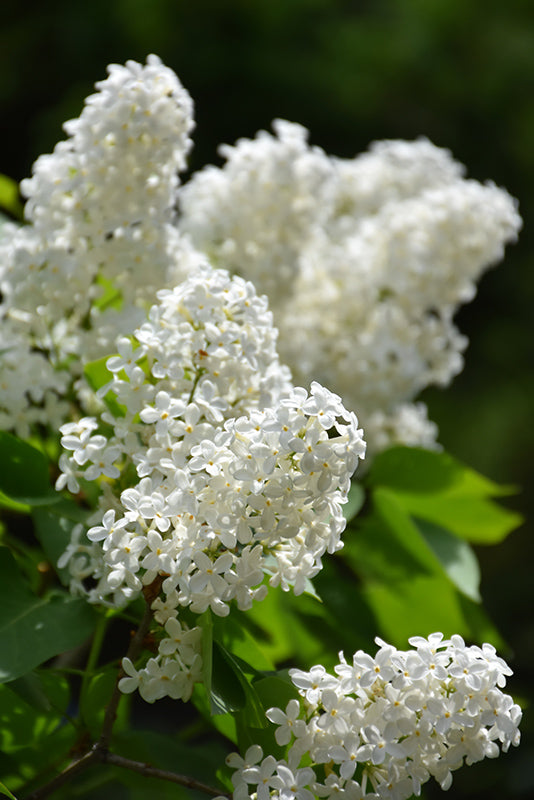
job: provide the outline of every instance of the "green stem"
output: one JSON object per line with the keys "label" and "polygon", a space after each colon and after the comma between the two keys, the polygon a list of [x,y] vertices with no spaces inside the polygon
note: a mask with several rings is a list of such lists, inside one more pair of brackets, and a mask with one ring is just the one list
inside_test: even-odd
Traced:
{"label": "green stem", "polygon": [[109,611],[104,614],[99,616],[93,637],[85,671],[83,676],[80,694],[80,707],[85,708],[85,702],[90,682],[94,674],[98,661],[102,647],[110,616]]}

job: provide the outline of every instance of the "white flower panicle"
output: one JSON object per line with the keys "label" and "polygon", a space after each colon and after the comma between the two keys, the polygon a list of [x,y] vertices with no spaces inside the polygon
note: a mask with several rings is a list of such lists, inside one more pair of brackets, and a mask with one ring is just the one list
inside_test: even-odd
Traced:
{"label": "white flower panicle", "polygon": [[278,760],[268,754],[264,759],[260,746],[249,747],[244,759],[233,753],[227,760],[233,770],[234,798],[296,798],[310,800],[314,797],[340,797],[397,800],[420,794],[422,785],[432,777],[446,790],[452,784],[452,772],[465,764],[472,764],[484,758],[497,756],[519,742],[520,707],[502,689],[512,672],[491,645],[467,646],[458,634],[447,640],[437,633],[426,638],[414,637],[409,640],[413,650],[400,651],[377,638],[379,649],[374,657],[358,650],[349,664],[341,654],[333,676],[318,664],[308,672],[292,669],[289,674],[302,699],[290,701],[285,710],[271,707],[266,715],[277,727],[275,735],[278,745],[289,745],[286,759]]}
{"label": "white flower panicle", "polygon": [[70,138],[57,144],[54,154],[41,156],[34,165],[32,178],[22,182],[21,190],[28,199],[25,209],[26,218],[33,223],[35,230],[46,238],[53,231],[59,231],[73,243],[82,238],[96,248],[117,231],[170,219],[178,182],[177,173],[185,167],[185,157],[192,144],[189,135],[193,127],[191,98],[172,71],[163,65],[157,56],[148,56],[146,67],[131,60],[124,65],[109,65],[109,78],[96,84],[97,93],[87,97],[81,117],[65,123],[64,128]]}
{"label": "white flower panicle", "polygon": [[417,195],[424,191],[458,182],[463,176],[465,170],[461,164],[453,160],[449,151],[435,146],[424,137],[414,141],[390,140],[373,142],[368,151],[350,159],[331,158],[335,174],[334,183],[333,208],[328,212],[329,232],[332,238],[340,239],[354,233],[354,222],[378,214],[386,204],[398,202]]}
{"label": "white flower panicle", "polygon": [[[69,138],[59,143],[51,155],[41,156],[34,165],[33,176],[20,185],[27,199],[25,211],[29,226],[4,226],[0,243],[0,314],[4,331],[0,369],[0,383],[11,387],[0,402],[0,426],[28,435],[28,423],[41,422],[57,428],[66,417],[65,407],[56,401],[80,374],[83,363],[109,353],[118,334],[140,323],[159,288],[174,284],[177,262],[183,273],[198,259],[179,235],[173,220],[179,170],[184,169],[193,124],[191,99],[172,71],[165,67],[156,56],[149,56],[146,66],[130,61],[124,66],[110,65],[108,78],[97,84],[97,92],[89,97],[80,117],[65,124]],[[36,388],[27,385],[29,375],[35,376]],[[27,424],[19,421],[27,415]]]}
{"label": "white flower panicle", "polygon": [[[90,601],[123,604],[137,595],[159,575],[164,577],[163,596],[166,607],[188,606],[198,614],[210,608],[218,615],[227,615],[232,599],[243,610],[266,595],[264,572],[270,576],[269,583],[300,594],[320,569],[323,553],[339,550],[345,522],[341,510],[358,460],[366,448],[354,414],[347,412],[338,396],[314,382],[309,392],[292,386],[287,368],[280,365],[275,348],[276,334],[265,298],[257,296],[251,283],[204,265],[173,291],[162,291],[145,324],[136,330],[133,339],[118,339],[119,354],[107,360],[111,380],[101,391],[114,401],[101,417],[111,434],[92,417],[62,426],[64,454],[59,462],[62,472],[56,487],[77,491],[80,479],[102,481],[98,523],[89,530],[88,538],[102,547],[94,563],[95,584],[89,591]],[[70,555],[74,566],[73,585],[80,586],[76,573],[77,548]]]}
{"label": "white flower panicle", "polygon": [[302,126],[282,120],[274,120],[275,137],[262,130],[255,140],[240,139],[234,147],[223,145],[218,150],[227,159],[224,170],[209,166],[198,173],[180,191],[182,211],[181,230],[190,235],[196,246],[208,255],[213,263],[252,280],[259,292],[268,294],[271,308],[286,303],[294,291],[294,281],[297,274],[299,257],[311,229],[324,212],[325,186],[330,180],[330,161],[321,149],[307,145],[308,132]]}
{"label": "white flower panicle", "polygon": [[202,170],[180,189],[178,176],[191,146],[192,101],[174,73],[152,55],[145,64],[110,65],[108,78],[96,85],[79,118],[65,124],[68,138],[35,163],[32,177],[20,184],[26,198],[27,227],[4,226],[0,243],[0,316],[3,328],[0,386],[6,387],[0,403],[0,426],[27,436],[34,422],[57,426],[67,415],[66,395],[91,414],[96,403],[80,375],[84,364],[111,352],[117,337],[141,323],[158,290],[178,284],[207,257],[215,265],[253,281],[259,293],[267,292],[280,335],[279,350],[300,385],[316,379],[341,395],[349,408],[357,408],[374,452],[394,442],[435,446],[436,429],[421,406],[409,410],[418,392],[429,384],[446,385],[461,369],[466,340],[452,322],[459,304],[472,299],[481,272],[502,257],[504,245],[515,238],[521,222],[514,202],[503,189],[463,179],[463,168],[448,153],[425,140],[380,142],[355,159],[334,158],[310,144],[304,127],[279,119],[273,123],[274,131],[220,147],[226,165]]}
{"label": "white flower panicle", "polygon": [[[395,442],[433,446],[435,429],[419,406],[410,416],[411,425],[404,436],[398,423],[420,390],[431,384],[446,385],[463,367],[462,353],[467,343],[452,321],[458,306],[474,298],[476,283],[485,269],[502,258],[505,243],[515,240],[521,221],[514,201],[503,189],[463,179],[463,167],[427,140],[381,142],[354,159],[333,158],[307,144],[306,130],[277,120],[274,136],[262,131],[255,140],[240,140],[235,147],[221,149],[228,162],[221,168],[210,167],[196,174],[179,192],[181,207],[180,229],[201,249],[212,254],[218,264],[253,280],[268,293],[280,336],[279,350],[298,383],[317,379],[340,394],[349,407],[357,407],[373,451]],[[390,428],[396,434],[388,441],[386,433]]]}

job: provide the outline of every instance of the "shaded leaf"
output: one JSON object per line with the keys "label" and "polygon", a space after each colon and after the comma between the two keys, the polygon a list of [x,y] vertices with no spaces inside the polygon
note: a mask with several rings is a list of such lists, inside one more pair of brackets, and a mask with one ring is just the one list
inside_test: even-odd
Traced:
{"label": "shaded leaf", "polygon": [[70,573],[68,567],[59,568],[57,564],[59,559],[66,549],[70,541],[73,528],[78,524],[85,523],[88,512],[80,508],[74,501],[60,497],[59,501],[51,506],[42,506],[33,509],[32,516],[35,526],[35,532],[48,560],[53,566],[64,585],[68,586],[70,581]]}
{"label": "shaded leaf", "polygon": [[68,682],[65,678],[49,671],[36,674],[43,697],[46,697],[47,709],[36,708],[34,703],[23,698],[19,692],[13,690],[14,683],[7,685],[0,685],[0,751],[7,753],[13,753],[19,750],[42,743],[62,722],[69,702],[70,694]]}
{"label": "shaded leaf", "polygon": [[445,453],[431,451],[420,448],[412,448],[397,446],[386,450],[378,454],[374,460],[366,482],[372,486],[386,486],[394,489],[407,490],[415,490],[419,492],[436,491],[452,485],[458,480],[459,469],[453,458]]}
{"label": "shaded leaf", "polygon": [[348,494],[348,501],[343,507],[343,513],[347,521],[350,522],[360,511],[365,501],[365,491],[362,485],[355,481],[353,481]]}
{"label": "shaded leaf", "polygon": [[213,646],[213,666],[210,697],[212,714],[223,714],[237,711],[244,708],[246,700],[245,692],[231,661],[226,656],[225,648],[214,641]]}
{"label": "shaded leaf", "polygon": [[210,698],[203,683],[197,683],[194,688],[192,699],[195,706],[202,715],[217,731],[230,740],[233,744],[237,744],[236,718],[234,713],[229,712],[225,714],[220,714],[212,715]]}
{"label": "shaded leaf", "polygon": [[[117,666],[109,666],[101,669],[91,678],[86,689],[82,693],[80,700],[80,715],[89,730],[96,739],[100,733],[105,715],[117,678]],[[124,727],[127,711],[127,705],[123,701],[119,706],[114,727],[115,733]]]}
{"label": "shaded leaf", "polygon": [[29,705],[36,710],[42,712],[47,712],[51,710],[51,704],[43,683],[42,673],[38,673],[37,670],[10,681],[9,689],[16,694]]}
{"label": "shaded leaf", "polygon": [[219,650],[233,672],[234,676],[234,685],[236,677],[244,696],[244,714],[247,725],[254,728],[265,727],[267,723],[264,713],[263,707],[258,697],[254,686],[247,676],[246,672],[255,672],[248,664],[237,658],[222,645],[215,642],[214,649]]}
{"label": "shaded leaf", "polygon": [[232,613],[226,617],[218,617],[213,620],[215,638],[231,653],[249,664],[256,670],[274,670],[275,665],[261,647],[258,640],[250,631],[248,614],[237,609],[232,609]]}
{"label": "shaded leaf", "polygon": [[80,645],[90,634],[94,624],[94,612],[84,600],[71,598],[67,594],[40,598],[31,593],[18,569],[14,558],[8,548],[0,548],[0,640],[2,644],[0,652],[0,681],[5,682],[21,676],[55,655]]}
{"label": "shaded leaf", "polygon": [[373,494],[372,512],[363,520],[355,532],[345,539],[345,546],[341,555],[360,575],[369,579],[388,580],[406,580],[419,573],[430,574],[440,574],[441,565],[418,529],[398,502],[396,493],[386,489],[376,489]]}
{"label": "shaded leaf", "polygon": [[47,460],[43,453],[27,443],[4,431],[0,431],[0,456],[3,466],[0,472],[0,490],[10,499],[20,504],[35,505],[51,504],[58,501],[60,496],[51,485]]}
{"label": "shaded leaf", "polygon": [[480,581],[481,577],[479,564],[475,554],[469,544],[440,527],[431,523],[419,520],[417,526],[428,544],[439,560],[450,579],[460,591],[475,602],[481,602],[480,591]]}
{"label": "shaded leaf", "polygon": [[201,629],[202,674],[203,683],[206,689],[207,694],[211,699],[212,687],[213,644],[213,623],[211,609],[208,608],[205,612],[198,617],[198,624]]}

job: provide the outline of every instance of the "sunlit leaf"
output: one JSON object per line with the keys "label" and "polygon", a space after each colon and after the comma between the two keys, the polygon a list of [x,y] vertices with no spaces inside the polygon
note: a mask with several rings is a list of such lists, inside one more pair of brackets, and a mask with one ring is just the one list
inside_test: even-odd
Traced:
{"label": "sunlit leaf", "polygon": [[[93,391],[97,392],[107,385],[112,379],[112,374],[107,369],[106,365],[111,355],[108,355],[97,360],[87,363],[84,367],[84,374],[89,384]],[[112,391],[108,391],[102,399],[115,417],[123,417],[126,411],[125,407],[117,402],[116,396]]]}
{"label": "sunlit leaf", "polygon": [[0,207],[9,213],[14,217],[18,219],[22,219],[23,211],[23,206],[20,199],[18,183],[4,174],[0,174]]}
{"label": "sunlit leaf", "polygon": [[421,449],[396,447],[378,455],[368,477],[368,484],[372,487],[383,487],[394,493],[399,504],[411,515],[435,524],[450,531],[457,536],[473,543],[493,544],[501,541],[523,522],[521,515],[496,503],[492,498],[508,495],[514,492],[513,487],[499,485],[465,466],[446,453],[427,451]]}
{"label": "sunlit leaf", "polygon": [[0,792],[13,800],[17,800],[17,799],[1,781],[0,783]]}
{"label": "sunlit leaf", "polygon": [[521,525],[523,519],[521,515],[498,504],[492,500],[463,494],[452,490],[437,495],[396,492],[396,496],[399,503],[412,515],[447,529],[459,537],[475,544],[495,544],[502,541],[512,531]]}

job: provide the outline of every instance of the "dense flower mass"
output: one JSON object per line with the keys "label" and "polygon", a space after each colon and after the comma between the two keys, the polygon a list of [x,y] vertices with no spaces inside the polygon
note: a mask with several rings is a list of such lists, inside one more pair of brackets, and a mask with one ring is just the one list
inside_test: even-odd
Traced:
{"label": "dense flower mass", "polygon": [[301,698],[291,700],[285,710],[271,707],[266,715],[277,727],[275,736],[278,745],[289,746],[285,760],[264,755],[261,746],[251,746],[243,758],[235,754],[230,756],[227,763],[233,768],[234,798],[296,798],[306,800],[344,796],[356,800],[405,800],[413,794],[419,795],[423,784],[432,776],[445,790],[452,784],[452,772],[464,764],[472,764],[486,757],[496,757],[499,752],[519,743],[520,708],[502,690],[511,671],[491,645],[467,646],[459,634],[446,641],[441,634],[410,638],[411,650],[400,651],[377,638],[379,649],[374,657],[358,650],[349,664],[342,655],[333,675],[319,665],[306,672],[294,669],[289,672]]}
{"label": "dense flower mass", "polygon": [[97,582],[89,592],[90,601],[122,604],[138,594],[159,575],[166,576],[162,586],[166,604],[189,607],[198,614],[210,607],[218,615],[227,615],[231,599],[243,610],[265,595],[264,572],[270,576],[269,583],[302,593],[308,580],[320,571],[322,554],[338,550],[345,523],[340,507],[346,500],[351,476],[365,448],[355,415],[346,411],[338,397],[314,382],[310,391],[292,386],[288,370],[279,363],[275,347],[276,335],[265,299],[257,296],[251,283],[202,266],[177,288],[160,292],[159,303],[152,307],[148,321],[136,330],[133,339],[118,339],[119,354],[108,359],[109,381],[102,390],[110,406],[100,419],[86,417],[62,427],[64,454],[59,461],[62,473],[56,486],[78,492],[80,482],[102,479],[98,515],[87,535],[95,549],[74,540],[62,562],[70,565],[73,589],[81,590],[88,568]]}
{"label": "dense flower mass", "polygon": [[41,156],[34,165],[32,177],[20,185],[26,198],[26,226],[4,225],[0,241],[0,316],[3,328],[0,385],[7,387],[0,401],[0,428],[12,428],[25,437],[36,421],[58,427],[67,415],[67,406],[60,400],[79,376],[82,363],[109,353],[120,330],[132,330],[143,318],[158,289],[173,284],[177,259],[185,270],[189,256],[180,241],[173,219],[178,177],[191,144],[192,101],[172,71],[162,65],[158,58],[150,55],[145,66],[130,61],[124,66],[110,65],[108,78],[97,84],[80,117],[65,124],[68,139],[59,143],[51,155]]}
{"label": "dense flower mass", "polygon": [[461,370],[466,340],[452,322],[458,306],[472,299],[481,272],[502,257],[505,243],[514,240],[521,223],[514,201],[503,189],[463,179],[463,167],[427,140],[380,142],[355,159],[338,159],[309,144],[304,127],[278,119],[273,124],[275,135],[262,131],[255,138],[220,147],[226,162],[222,168],[206,167],[181,188],[178,179],[191,145],[192,101],[174,73],[152,55],[144,66],[133,61],[109,67],[109,77],[97,84],[80,117],[65,124],[68,138],[34,164],[33,176],[20,184],[26,198],[27,227],[4,226],[0,246],[0,312],[3,328],[0,385],[5,388],[0,403],[0,426],[27,436],[36,422],[58,427],[68,416],[67,397],[92,414],[95,399],[79,379],[82,365],[111,351],[117,336],[139,325],[159,289],[174,287],[204,260],[253,281],[259,293],[266,292],[280,333],[279,348],[297,383],[308,385],[313,379],[331,387],[361,416],[372,453],[396,443],[434,447],[438,431],[415,396],[428,384],[445,385]]}
{"label": "dense flower mass", "polygon": [[446,385],[462,368],[462,353],[467,343],[452,321],[459,304],[472,300],[476,283],[484,269],[502,258],[505,243],[514,240],[521,223],[514,201],[503,189],[463,179],[463,168],[445,151],[422,139],[414,142],[388,141],[375,144],[369,152],[350,160],[334,158],[307,143],[307,131],[300,126],[277,120],[274,136],[261,131],[255,140],[239,140],[235,147],[220,148],[226,162],[222,168],[209,167],[198,173],[180,190],[181,230],[217,264],[253,280],[260,291],[267,291],[280,333],[280,351],[299,383],[315,378],[340,393],[349,407],[357,408],[373,451],[393,443],[433,445],[437,432],[421,404],[412,404],[417,393],[429,384]]}

